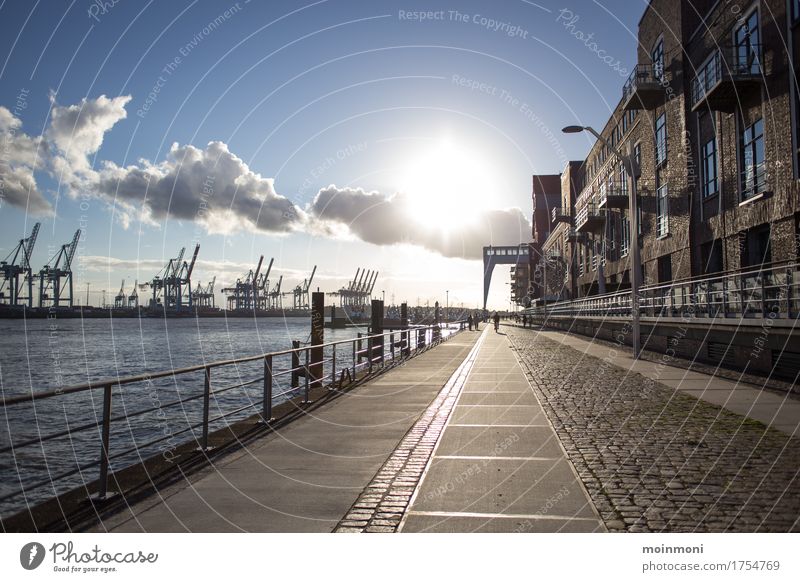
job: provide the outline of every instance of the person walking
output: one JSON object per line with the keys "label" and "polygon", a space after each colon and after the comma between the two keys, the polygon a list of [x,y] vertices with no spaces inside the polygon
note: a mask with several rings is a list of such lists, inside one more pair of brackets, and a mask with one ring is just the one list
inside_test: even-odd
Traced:
{"label": "person walking", "polygon": [[468,323],[469,331],[472,331],[473,329],[473,318],[471,313],[468,317],[467,321]]}
{"label": "person walking", "polygon": [[500,316],[498,312],[495,312],[493,317],[494,325],[495,332],[499,332]]}

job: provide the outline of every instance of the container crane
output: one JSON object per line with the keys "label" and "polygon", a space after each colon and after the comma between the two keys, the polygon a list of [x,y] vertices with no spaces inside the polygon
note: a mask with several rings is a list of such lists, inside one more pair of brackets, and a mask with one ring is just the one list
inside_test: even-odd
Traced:
{"label": "container crane", "polygon": [[[2,278],[0,282],[0,303],[16,306],[21,306],[26,301],[29,308],[34,307],[33,292],[33,276],[30,261],[41,223],[36,222],[30,235],[26,238],[20,240],[12,252],[0,264],[0,274]],[[23,294],[27,286],[27,296]]]}
{"label": "container crane", "polygon": [[39,272],[39,307],[51,306],[55,308],[61,307],[64,302],[71,308],[73,304],[73,281],[72,264],[81,233],[79,228],[70,243],[62,245],[60,249]]}

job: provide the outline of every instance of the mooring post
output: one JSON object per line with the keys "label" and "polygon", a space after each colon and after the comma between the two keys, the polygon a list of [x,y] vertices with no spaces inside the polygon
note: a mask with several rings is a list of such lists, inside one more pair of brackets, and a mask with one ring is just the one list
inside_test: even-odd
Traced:
{"label": "mooring post", "polygon": [[292,349],[294,350],[291,354],[291,388],[294,389],[299,386],[299,369],[300,363],[298,350],[300,346],[299,340],[292,340]]}
{"label": "mooring post", "polygon": [[269,423],[272,419],[272,404],[273,382],[273,357],[270,353],[264,359],[263,396],[263,423]]}
{"label": "mooring post", "polygon": [[401,353],[402,357],[408,357],[410,354],[410,347],[408,327],[408,307],[406,302],[402,302],[400,309],[400,326],[402,330],[401,337]]}
{"label": "mooring post", "polygon": [[311,384],[311,388],[315,388],[323,384],[323,349],[322,344],[324,344],[324,293],[320,292],[313,292],[311,304],[311,346],[310,353],[310,367],[309,371]]}
{"label": "mooring post", "polygon": [[330,326],[331,330],[336,328],[336,306],[331,304],[330,309],[330,318],[331,322]]}
{"label": "mooring post", "polygon": [[384,331],[384,304],[383,300],[372,300],[371,305],[371,334],[379,337],[374,337],[371,343],[372,347],[370,351],[370,360],[376,360],[376,353],[379,354],[382,365],[384,358],[384,339],[382,335]]}

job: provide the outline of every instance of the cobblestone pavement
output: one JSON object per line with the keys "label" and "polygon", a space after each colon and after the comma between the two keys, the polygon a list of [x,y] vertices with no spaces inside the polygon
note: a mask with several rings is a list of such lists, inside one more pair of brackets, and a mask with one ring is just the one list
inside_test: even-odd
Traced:
{"label": "cobblestone pavement", "polygon": [[757,422],[680,393],[645,378],[536,335],[535,331],[504,327],[545,410],[597,508],[610,531],[686,531],[719,532],[800,531],[800,438],[790,438]]}

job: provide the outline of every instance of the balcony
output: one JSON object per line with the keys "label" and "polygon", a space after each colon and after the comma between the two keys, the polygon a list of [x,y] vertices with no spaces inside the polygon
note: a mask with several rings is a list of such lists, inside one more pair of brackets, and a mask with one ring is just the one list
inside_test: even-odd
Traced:
{"label": "balcony", "polygon": [[669,86],[663,71],[658,74],[653,65],[646,65],[638,64],[634,69],[623,87],[623,110],[651,110],[664,103],[666,98],[666,88]]}
{"label": "balcony", "polygon": [[569,228],[565,233],[564,237],[566,242],[576,243],[580,243],[586,241],[586,237],[585,233],[580,232],[575,228]]}
{"label": "balcony", "polygon": [[552,223],[556,224],[562,222],[572,225],[573,221],[571,214],[568,212],[564,212],[561,207],[554,207],[552,210]]}
{"label": "balcony", "polygon": [[761,45],[747,44],[748,45],[730,46],[717,49],[706,65],[701,69],[691,83],[691,106],[693,111],[702,107],[713,111],[734,112],[744,96],[758,90],[763,74]]}
{"label": "balcony", "polygon": [[605,209],[627,209],[629,205],[629,196],[626,188],[623,188],[623,182],[612,182],[603,184],[600,188],[599,197],[598,208]]}
{"label": "balcony", "polygon": [[597,232],[602,232],[605,225],[605,216],[604,211],[599,208],[597,204],[593,203],[587,203],[578,211],[576,221],[576,229],[580,232],[586,233]]}
{"label": "balcony", "polygon": [[558,247],[552,247],[546,251],[545,255],[547,259],[559,259],[563,258],[563,254],[562,250]]}

